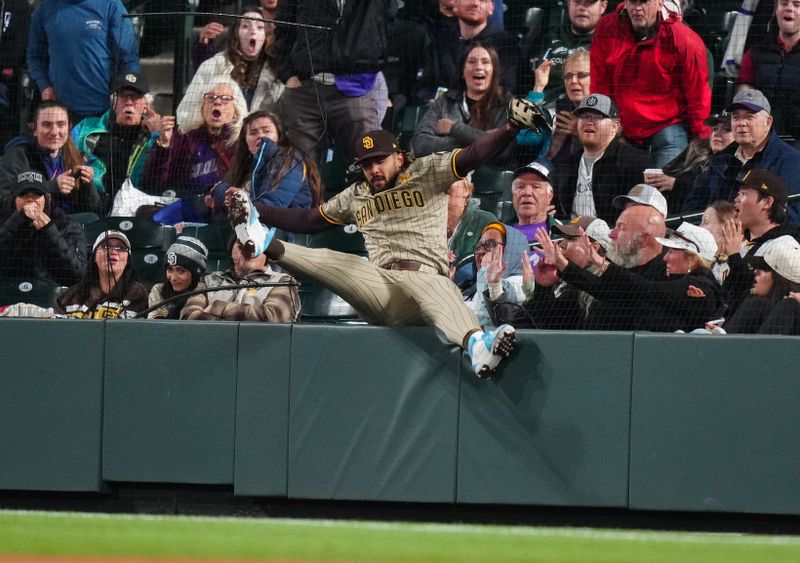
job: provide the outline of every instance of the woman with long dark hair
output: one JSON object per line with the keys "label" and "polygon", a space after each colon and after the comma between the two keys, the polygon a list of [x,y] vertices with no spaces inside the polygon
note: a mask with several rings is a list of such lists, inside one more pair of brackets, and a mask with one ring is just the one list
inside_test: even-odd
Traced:
{"label": "woman with long dark hair", "polygon": [[248,111],[271,110],[283,93],[284,85],[278,78],[273,69],[272,57],[270,53],[271,33],[260,9],[256,7],[246,7],[238,14],[241,16],[231,28],[227,45],[224,51],[215,55],[200,65],[176,111],[178,127],[184,130],[184,123],[191,119],[194,106],[199,103],[214,79],[223,76],[231,77],[239,87],[246,101]]}
{"label": "woman with long dark hair", "polygon": [[94,242],[92,249],[92,256],[82,281],[64,291],[56,300],[55,313],[62,316],[95,319],[136,317],[137,313],[145,310],[148,305],[146,288],[138,280],[130,260],[131,246],[126,234],[113,230],[108,230],[101,233]]}
{"label": "woman with long dark hair", "polygon": [[225,193],[229,187],[241,188],[249,193],[252,201],[275,207],[291,207],[310,208],[319,206],[322,202],[322,190],[320,177],[316,163],[292,144],[276,115],[265,111],[257,111],[247,116],[242,125],[230,170],[225,180],[214,186],[205,202],[213,210],[224,210]]}
{"label": "woman with long dark hair", "polygon": [[[165,318],[170,319],[179,319],[181,311],[188,300],[188,294],[199,287],[204,287],[202,280],[207,268],[208,250],[202,242],[194,237],[180,236],[168,249],[166,255],[166,268],[164,274],[164,281],[153,286],[149,295],[149,307],[161,306],[147,314],[149,319]],[[181,295],[174,300],[170,300]]]}
{"label": "woman with long dark hair", "polygon": [[[419,157],[442,151],[449,151],[469,145],[488,131],[505,123],[508,95],[504,92],[500,83],[501,70],[498,55],[492,47],[482,44],[476,44],[467,51],[461,62],[462,80],[462,89],[448,91],[438,96],[419,124],[412,139],[411,144],[415,157]],[[513,149],[513,145],[493,161],[498,164],[506,160]]]}

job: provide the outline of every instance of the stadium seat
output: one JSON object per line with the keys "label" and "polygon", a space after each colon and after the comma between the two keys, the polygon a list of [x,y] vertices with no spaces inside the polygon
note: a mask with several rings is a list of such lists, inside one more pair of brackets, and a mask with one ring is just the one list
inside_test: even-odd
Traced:
{"label": "stadium seat", "polygon": [[511,200],[511,184],[513,180],[513,172],[508,170],[499,170],[485,166],[476,169],[472,177],[472,181],[475,186],[474,196],[481,200],[480,208],[484,210],[488,211],[498,216],[501,211],[501,202]]}
{"label": "stadium seat", "polygon": [[56,282],[46,278],[0,278],[0,306],[9,305],[17,303],[28,303],[38,305],[42,307],[52,307],[57,296],[64,289]]}
{"label": "stadium seat", "polygon": [[341,252],[366,256],[366,250],[363,235],[357,231],[351,233],[343,227],[337,227],[313,234],[305,234],[295,235],[295,243],[311,248],[327,248]]}
{"label": "stadium seat", "polygon": [[324,287],[318,286],[310,282],[302,282],[299,291],[302,305],[301,312],[301,320],[312,322],[331,322],[354,321],[360,318],[354,308],[340,297]]}

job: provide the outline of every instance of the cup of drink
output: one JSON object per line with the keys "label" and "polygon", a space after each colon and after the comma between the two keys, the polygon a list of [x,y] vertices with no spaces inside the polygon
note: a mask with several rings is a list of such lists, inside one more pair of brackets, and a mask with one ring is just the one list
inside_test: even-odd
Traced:
{"label": "cup of drink", "polygon": [[645,183],[647,184],[651,184],[651,181],[660,176],[663,175],[663,170],[659,168],[660,169],[653,168],[649,168],[644,170],[643,174]]}

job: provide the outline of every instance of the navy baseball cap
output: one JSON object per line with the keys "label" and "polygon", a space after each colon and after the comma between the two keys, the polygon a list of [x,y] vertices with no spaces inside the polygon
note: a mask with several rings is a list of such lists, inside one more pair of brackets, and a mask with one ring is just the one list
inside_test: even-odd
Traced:
{"label": "navy baseball cap", "polygon": [[532,172],[537,174],[549,182],[549,176],[553,169],[552,163],[548,160],[543,158],[539,158],[515,170],[513,174],[513,178],[516,178],[525,173]]}

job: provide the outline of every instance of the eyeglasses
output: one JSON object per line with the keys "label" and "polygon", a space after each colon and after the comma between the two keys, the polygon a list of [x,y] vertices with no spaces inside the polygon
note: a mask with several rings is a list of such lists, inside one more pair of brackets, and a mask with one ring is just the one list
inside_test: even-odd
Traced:
{"label": "eyeglasses", "polygon": [[108,252],[115,251],[119,253],[128,251],[128,248],[123,244],[106,243],[102,243],[99,247]]}
{"label": "eyeglasses", "polygon": [[116,96],[119,100],[126,101],[130,100],[135,102],[144,97],[144,95],[138,92],[130,91],[124,91],[116,93]]}
{"label": "eyeglasses", "polygon": [[223,104],[227,104],[233,101],[234,97],[230,95],[217,95],[209,93],[204,93],[204,99],[210,103],[214,103],[218,100]]}
{"label": "eyeglasses", "polygon": [[474,254],[482,250],[489,251],[493,249],[498,246],[502,246],[504,244],[500,241],[488,240],[490,241],[481,242],[477,243],[474,249]]}
{"label": "eyeglasses", "polygon": [[608,119],[607,116],[597,113],[591,113],[585,112],[587,113],[581,113],[577,118],[578,120],[586,122],[598,122],[604,119]]}
{"label": "eyeglasses", "polygon": [[563,74],[564,81],[569,82],[576,78],[579,80],[584,80],[590,77],[590,72],[568,72]]}

